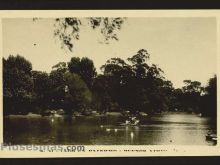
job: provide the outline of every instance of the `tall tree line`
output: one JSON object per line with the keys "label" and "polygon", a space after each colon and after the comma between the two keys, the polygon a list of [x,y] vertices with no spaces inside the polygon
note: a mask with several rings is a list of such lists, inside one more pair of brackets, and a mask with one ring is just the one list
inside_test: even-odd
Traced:
{"label": "tall tree line", "polygon": [[184,80],[184,86],[178,90],[174,88],[172,82],[165,78],[163,70],[156,65],[149,63],[150,55],[145,49],[141,49],[137,53],[126,60],[119,58],[112,58],[108,60],[101,67],[102,74],[97,74],[96,69],[92,60],[86,57],[80,58],[74,57],[68,62],[61,62],[53,66],[52,70],[49,74],[45,72],[32,70],[32,66],[30,62],[23,57],[18,55],[16,56],[10,55],[7,59],[3,58],[3,98],[4,114],[26,114],[29,112],[41,113],[48,109],[63,109],[67,114],[71,114],[76,111],[82,112],[94,110],[103,113],[110,111],[116,111],[120,112],[127,111],[134,113],[142,111],[148,113],[159,113],[163,111],[185,111],[199,113],[209,116],[216,116],[217,106],[217,77],[210,78],[207,86],[202,87],[200,81]]}

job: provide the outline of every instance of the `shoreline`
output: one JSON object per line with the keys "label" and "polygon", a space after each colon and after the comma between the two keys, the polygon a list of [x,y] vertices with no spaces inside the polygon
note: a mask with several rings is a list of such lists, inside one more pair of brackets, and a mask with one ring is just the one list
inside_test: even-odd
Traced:
{"label": "shoreline", "polygon": [[[75,115],[74,114],[72,115],[65,114],[61,115],[57,114],[59,115],[44,115],[35,113],[23,114],[11,114],[3,116],[5,118],[12,118],[16,117],[25,118],[32,118],[49,117],[61,118],[66,117],[107,117],[116,116],[120,117],[120,116],[122,117],[126,115],[124,115],[120,112],[107,112],[106,114],[102,114],[96,113],[88,115],[81,114]],[[166,112],[156,113],[152,114],[148,114],[145,116],[141,116],[144,117],[148,117],[160,115],[171,114],[183,114],[196,115],[200,117],[213,117],[211,116],[200,116],[200,114],[193,113],[181,111],[182,112],[176,112],[168,111]]]}

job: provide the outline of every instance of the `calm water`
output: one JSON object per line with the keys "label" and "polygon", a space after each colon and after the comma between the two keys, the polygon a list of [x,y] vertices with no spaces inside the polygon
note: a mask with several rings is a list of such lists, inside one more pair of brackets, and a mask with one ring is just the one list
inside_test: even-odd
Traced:
{"label": "calm water", "polygon": [[117,123],[123,120],[119,117],[114,116],[108,117],[83,117],[71,118],[63,117],[59,118],[45,117],[24,117],[19,116],[7,117],[4,118],[4,143],[21,144],[76,144],[115,145],[171,145],[214,145],[214,143],[210,141],[206,141],[205,135],[209,132],[215,132],[215,126],[211,123],[211,119],[191,114],[181,113],[168,113],[161,115],[156,115],[152,117],[147,117],[142,120],[140,126],[121,126]]}

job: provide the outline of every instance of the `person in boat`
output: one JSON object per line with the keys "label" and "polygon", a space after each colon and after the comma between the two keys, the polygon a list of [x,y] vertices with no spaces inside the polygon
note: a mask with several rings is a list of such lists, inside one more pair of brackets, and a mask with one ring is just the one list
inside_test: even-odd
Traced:
{"label": "person in boat", "polygon": [[138,117],[131,117],[131,123],[132,125],[136,125],[140,123],[138,122],[141,121],[136,118]]}
{"label": "person in boat", "polygon": [[130,122],[129,120],[125,120],[125,124],[127,125],[131,123]]}
{"label": "person in boat", "polygon": [[127,117],[129,118],[125,120],[125,124],[128,125],[136,125],[140,122],[139,121],[136,116],[129,116],[131,117]]}

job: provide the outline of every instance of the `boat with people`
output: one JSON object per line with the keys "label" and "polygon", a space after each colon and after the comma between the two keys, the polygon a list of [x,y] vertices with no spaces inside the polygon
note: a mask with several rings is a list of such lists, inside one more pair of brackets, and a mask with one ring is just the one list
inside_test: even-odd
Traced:
{"label": "boat with people", "polygon": [[129,117],[129,118],[125,120],[126,121],[120,124],[120,125],[125,126],[137,126],[140,122],[139,118],[138,120],[137,117],[133,116],[134,117]]}
{"label": "boat with people", "polygon": [[63,116],[65,113],[63,109],[53,110],[48,109],[48,110],[45,111],[40,114],[43,116],[57,117],[63,117]]}

